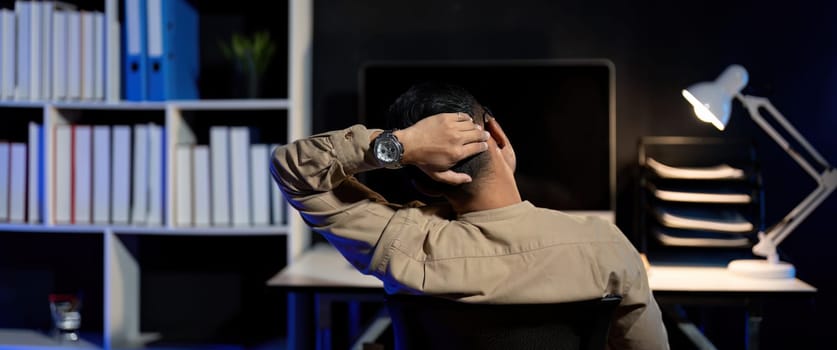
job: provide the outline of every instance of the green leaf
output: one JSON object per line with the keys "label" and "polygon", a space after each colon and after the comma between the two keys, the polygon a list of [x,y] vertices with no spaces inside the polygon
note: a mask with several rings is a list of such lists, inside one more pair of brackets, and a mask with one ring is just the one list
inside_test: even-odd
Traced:
{"label": "green leaf", "polygon": [[219,46],[225,58],[233,62],[239,68],[250,74],[260,75],[264,73],[272,61],[276,51],[276,45],[272,42],[269,31],[261,31],[255,33],[250,37],[237,33],[233,34],[228,43],[219,42]]}

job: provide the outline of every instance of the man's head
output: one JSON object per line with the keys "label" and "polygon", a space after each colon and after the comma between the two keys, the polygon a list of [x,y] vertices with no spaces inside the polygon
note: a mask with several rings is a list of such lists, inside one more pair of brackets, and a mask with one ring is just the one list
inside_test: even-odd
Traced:
{"label": "man's head", "polygon": [[[462,87],[444,83],[427,82],[414,85],[404,93],[389,107],[387,119],[390,128],[404,129],[429,116],[442,113],[463,113],[472,116],[474,122],[484,127],[485,110],[473,96]],[[412,166],[407,169],[412,178],[420,188],[426,191],[448,194],[452,191],[461,191],[470,192],[476,190],[478,179],[488,173],[490,157],[486,151],[460,161],[450,169],[458,172],[468,174],[474,181],[470,183],[458,186],[452,186],[435,182],[420,170]]]}

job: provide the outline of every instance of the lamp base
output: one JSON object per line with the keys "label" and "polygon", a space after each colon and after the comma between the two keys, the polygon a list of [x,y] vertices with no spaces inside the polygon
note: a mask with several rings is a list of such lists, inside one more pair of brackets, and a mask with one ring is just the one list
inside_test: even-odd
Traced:
{"label": "lamp base", "polygon": [[774,279],[780,279],[795,278],[795,268],[791,263],[781,262],[771,263],[763,259],[741,259],[731,261],[728,265],[728,270],[736,274],[755,278]]}

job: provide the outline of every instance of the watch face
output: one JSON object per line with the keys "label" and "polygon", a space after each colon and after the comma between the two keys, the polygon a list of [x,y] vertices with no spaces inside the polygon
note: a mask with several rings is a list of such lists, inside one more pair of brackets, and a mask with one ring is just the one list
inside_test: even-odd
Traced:
{"label": "watch face", "polygon": [[383,139],[375,145],[375,154],[378,159],[385,163],[389,163],[397,161],[400,155],[400,151],[397,145],[394,140],[388,139]]}

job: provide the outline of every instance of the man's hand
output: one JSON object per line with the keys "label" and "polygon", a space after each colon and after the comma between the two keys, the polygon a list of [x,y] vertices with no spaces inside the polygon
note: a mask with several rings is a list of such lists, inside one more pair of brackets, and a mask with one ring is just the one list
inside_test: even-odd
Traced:
{"label": "man's hand", "polygon": [[465,113],[443,113],[425,118],[408,128],[396,131],[395,134],[404,147],[404,153],[401,164],[411,164],[417,166],[435,180],[454,185],[472,181],[469,175],[453,171],[449,169],[458,162],[473,155],[487,150],[488,146],[487,141],[491,135],[473,122],[471,117]]}

